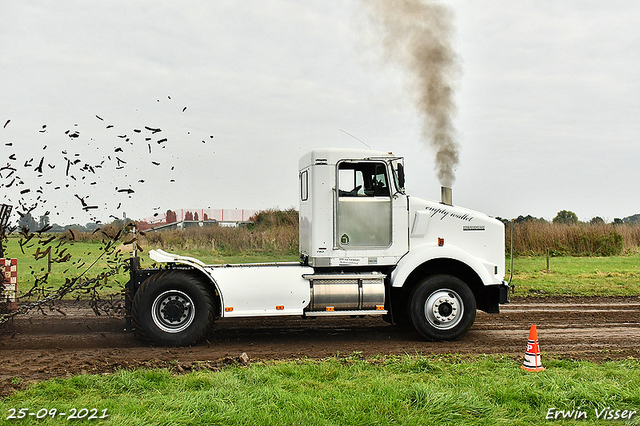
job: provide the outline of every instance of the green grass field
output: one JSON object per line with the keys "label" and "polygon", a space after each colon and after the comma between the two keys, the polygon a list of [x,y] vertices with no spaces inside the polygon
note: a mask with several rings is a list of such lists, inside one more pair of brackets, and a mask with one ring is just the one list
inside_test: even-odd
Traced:
{"label": "green grass field", "polygon": [[[514,258],[514,276],[512,282],[515,286],[514,295],[527,297],[560,296],[625,296],[640,295],[640,255],[635,254],[624,256],[598,257],[550,257],[549,262],[549,270],[547,270],[547,260],[545,256],[523,257]],[[507,259],[507,271],[510,266]]]}
{"label": "green grass field", "polygon": [[[35,416],[56,409],[58,413],[95,409],[96,416],[109,415],[103,420],[74,420],[74,423],[132,425],[386,425],[392,424],[415,425],[522,425],[541,424],[560,411],[580,417],[579,424],[611,424],[611,420],[604,420],[605,415],[629,416],[632,424],[638,424],[640,405],[640,361],[634,360],[596,364],[588,362],[552,360],[546,362],[547,371],[531,373],[519,369],[520,361],[498,356],[459,357],[455,355],[425,357],[419,356],[381,357],[364,360],[356,354],[346,357],[335,357],[320,361],[302,360],[227,367],[218,372],[198,371],[177,377],[164,370],[122,371],[112,375],[100,376],[86,375],[40,383],[0,401],[3,424],[21,424],[20,419],[7,419],[11,414],[18,415],[21,408],[34,413],[29,423],[36,423]],[[48,417],[36,422],[43,425],[66,423],[65,417]]]}
{"label": "green grass field", "polygon": [[[70,254],[70,260],[60,263],[52,262],[50,266],[51,270],[47,280],[47,287],[51,290],[57,289],[68,279],[73,279],[80,276],[84,279],[90,279],[107,270],[109,257],[102,255],[100,242],[75,242],[64,244],[65,254]],[[9,238],[5,251],[6,257],[18,258],[18,296],[22,295],[34,286],[35,278],[44,275],[50,269],[47,257],[36,260],[33,255],[33,250],[26,250],[24,255],[21,250],[17,238]],[[103,294],[118,293],[128,278],[122,267],[120,273],[108,279],[107,284],[102,290]]]}

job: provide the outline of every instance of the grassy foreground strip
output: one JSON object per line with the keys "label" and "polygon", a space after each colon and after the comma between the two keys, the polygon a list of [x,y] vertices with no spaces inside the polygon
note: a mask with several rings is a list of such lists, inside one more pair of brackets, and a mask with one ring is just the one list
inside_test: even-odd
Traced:
{"label": "grassy foreground strip", "polygon": [[[521,370],[519,360],[498,356],[460,357],[456,355],[381,357],[363,360],[355,353],[350,357],[252,364],[247,367],[229,366],[217,372],[201,371],[176,376],[165,370],[137,370],[102,376],[86,375],[65,379],[55,379],[35,385],[0,402],[2,417],[0,424],[20,424],[20,419],[6,420],[11,410],[25,408],[34,413],[45,409],[68,413],[71,409],[96,408],[99,416],[106,410],[107,420],[81,420],[74,423],[133,425],[149,424],[160,425],[222,424],[227,425],[363,425],[413,424],[466,425],[527,425],[544,423],[550,416],[578,416],[579,424],[612,424],[604,416],[628,416],[632,424],[639,424],[640,415],[631,412],[640,412],[640,361],[634,359],[598,364],[579,361],[543,360],[547,371],[532,373]],[[46,417],[36,424],[59,424],[67,419]]]}

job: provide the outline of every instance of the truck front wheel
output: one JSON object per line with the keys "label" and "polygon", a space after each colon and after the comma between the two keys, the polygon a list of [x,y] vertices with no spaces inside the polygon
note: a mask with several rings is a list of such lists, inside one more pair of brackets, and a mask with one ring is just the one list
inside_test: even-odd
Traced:
{"label": "truck front wheel", "polygon": [[424,337],[430,340],[455,340],[469,330],[475,320],[476,312],[475,298],[469,287],[462,281],[454,276],[446,275],[435,275],[425,279],[416,286],[409,300],[409,315],[414,328]]}
{"label": "truck front wheel", "polygon": [[138,335],[144,339],[156,344],[168,346],[183,346],[193,344],[204,339],[209,333],[214,321],[214,302],[210,291],[196,276],[180,271],[168,271],[153,275],[143,282],[135,295],[132,308],[132,323]]}

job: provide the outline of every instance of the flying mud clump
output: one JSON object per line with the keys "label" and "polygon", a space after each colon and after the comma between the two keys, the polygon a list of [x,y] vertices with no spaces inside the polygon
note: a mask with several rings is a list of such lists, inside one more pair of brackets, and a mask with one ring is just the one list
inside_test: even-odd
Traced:
{"label": "flying mud clump", "polygon": [[[135,197],[137,187],[144,184],[147,178],[139,173],[144,170],[166,169],[161,173],[166,182],[155,180],[161,186],[172,184],[177,173],[175,165],[167,162],[167,156],[157,157],[156,152],[171,145],[171,136],[164,136],[163,128],[155,123],[141,123],[133,128],[121,129],[115,124],[106,122],[103,114],[96,114],[86,126],[95,130],[87,132],[77,123],[61,127],[56,123],[43,124],[33,129],[31,134],[13,134],[13,138],[20,137],[25,141],[10,140],[7,133],[17,120],[6,119],[0,131],[0,147],[7,162],[0,165],[0,189],[4,193],[0,204],[10,205],[19,219],[29,218],[18,222],[33,224],[28,226],[8,225],[8,232],[19,231],[18,247],[20,251],[36,260],[48,259],[48,265],[66,264],[64,271],[65,283],[55,290],[48,282],[51,270],[42,264],[30,267],[31,287],[22,298],[18,311],[0,315],[0,325],[12,316],[36,308],[44,312],[44,307],[56,311],[55,301],[67,295],[84,295],[89,297],[95,312],[99,313],[101,289],[107,285],[107,278],[115,274],[124,261],[122,252],[118,249],[124,229],[102,224],[99,217],[121,220],[122,216],[119,212],[124,201]],[[48,220],[49,214],[62,211],[75,216],[90,215],[89,219],[96,224],[93,238],[101,239],[102,243],[95,254],[87,254],[86,259],[73,259],[67,247],[81,235],[70,228],[63,234],[49,234],[52,227]],[[94,266],[99,260],[106,261],[107,269],[99,270]],[[129,239],[124,243],[137,244],[135,240]],[[96,121],[101,124],[96,132]],[[31,219],[40,217],[40,222]],[[9,251],[5,257],[13,255]]]}

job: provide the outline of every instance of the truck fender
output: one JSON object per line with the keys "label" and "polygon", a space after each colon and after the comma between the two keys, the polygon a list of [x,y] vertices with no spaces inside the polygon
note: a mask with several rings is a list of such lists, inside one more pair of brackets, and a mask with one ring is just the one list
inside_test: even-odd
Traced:
{"label": "truck fender", "polygon": [[429,261],[436,259],[450,259],[458,261],[467,265],[476,273],[484,285],[495,284],[501,283],[493,277],[494,265],[488,262],[484,262],[455,246],[439,247],[434,244],[420,249],[413,249],[400,260],[391,274],[391,283],[392,287],[403,287],[411,273],[417,268]]}
{"label": "truck fender", "polygon": [[224,306],[223,296],[217,283],[208,271],[206,267],[207,265],[201,261],[195,258],[168,253],[160,249],[154,249],[149,251],[149,257],[153,260],[159,263],[177,263],[189,266],[201,272],[205,276],[207,277],[214,287],[220,299],[221,306]]}

